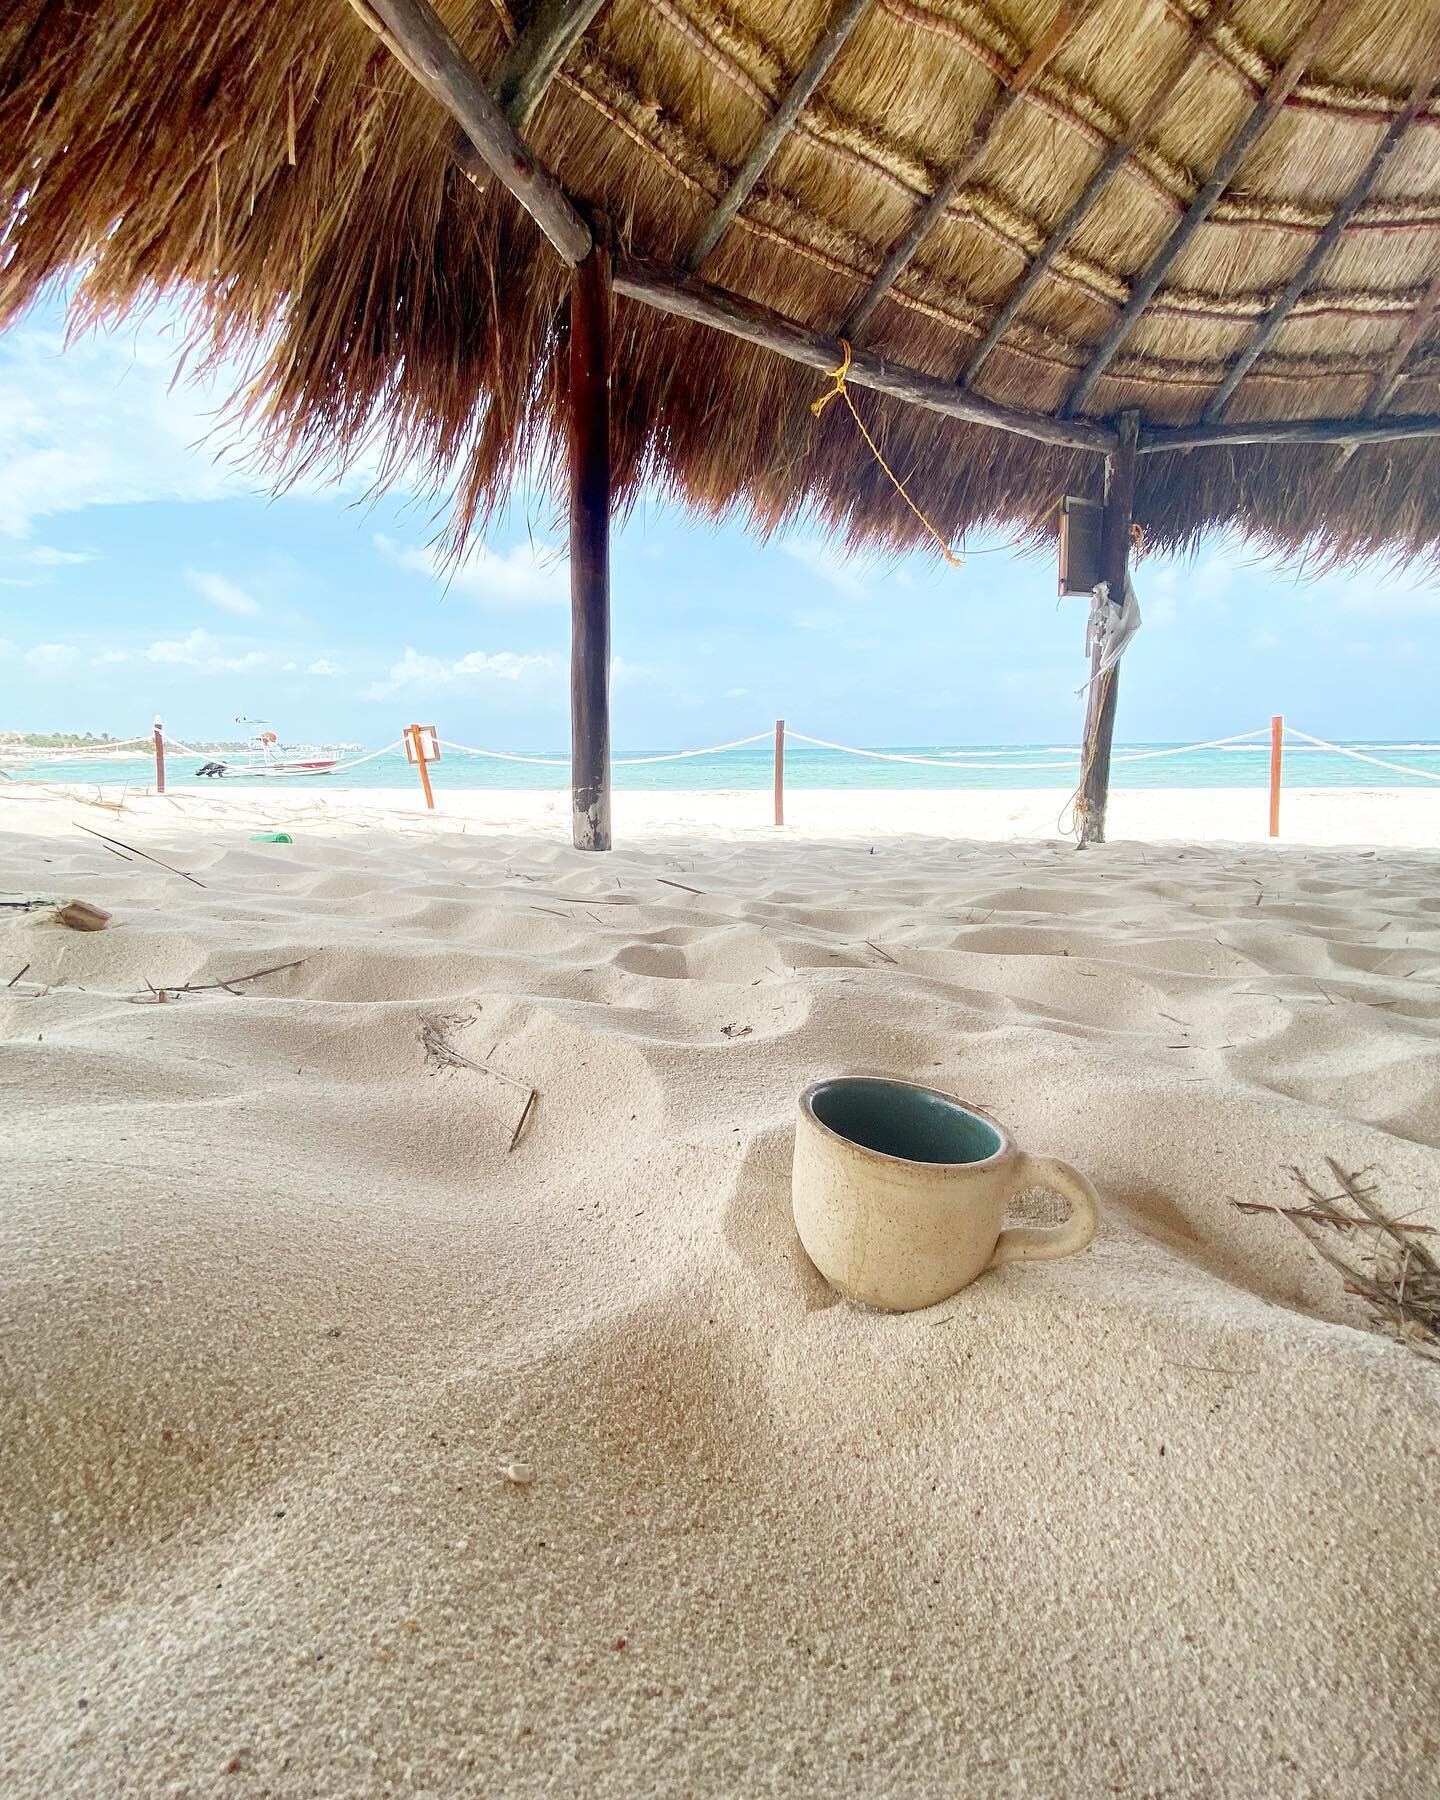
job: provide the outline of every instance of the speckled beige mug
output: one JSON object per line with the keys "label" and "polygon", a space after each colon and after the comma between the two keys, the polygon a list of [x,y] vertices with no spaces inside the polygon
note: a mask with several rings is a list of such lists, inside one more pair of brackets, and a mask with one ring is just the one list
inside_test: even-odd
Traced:
{"label": "speckled beige mug", "polygon": [[[989,1114],[940,1092],[901,1080],[850,1075],[814,1083],[800,1097],[792,1179],[793,1213],[799,1237],[813,1263],[838,1292],[870,1306],[896,1312],[928,1307],[954,1295],[984,1270],[1007,1262],[1055,1259],[1081,1251],[1091,1243],[1099,1226],[1099,1199],[1089,1180],[1063,1161],[1026,1155]],[[1054,1228],[1002,1227],[1006,1208],[1024,1189],[1054,1190],[1071,1204],[1070,1218]]]}

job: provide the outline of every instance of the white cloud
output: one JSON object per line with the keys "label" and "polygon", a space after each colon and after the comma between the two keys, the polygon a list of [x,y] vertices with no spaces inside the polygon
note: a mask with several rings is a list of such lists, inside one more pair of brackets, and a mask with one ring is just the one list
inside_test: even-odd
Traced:
{"label": "white cloud", "polygon": [[34,668],[43,671],[58,671],[68,667],[77,659],[78,651],[71,645],[54,642],[38,644],[25,653],[25,661]]}
{"label": "white cloud", "polygon": [[86,564],[97,560],[95,552],[73,552],[46,545],[36,545],[24,553],[23,559],[33,567],[48,568]]}
{"label": "white cloud", "polygon": [[95,666],[114,665],[128,663],[131,659],[130,652],[112,649],[104,651],[91,660]]}
{"label": "white cloud", "polygon": [[234,616],[255,617],[262,611],[259,603],[242,587],[221,574],[190,568],[185,569],[185,580],[192,589],[217,608]]}
{"label": "white cloud", "polygon": [[396,566],[431,577],[449,591],[461,593],[483,605],[516,606],[563,603],[569,592],[568,562],[562,552],[549,545],[524,541],[501,553],[478,542],[459,564],[447,562],[436,549],[406,546],[379,532],[372,538],[375,547]]}
{"label": "white cloud", "polygon": [[336,677],[340,672],[338,665],[328,659],[320,658],[307,665],[306,672],[312,676],[325,677]]}
{"label": "white cloud", "polygon": [[559,670],[558,661],[549,655],[474,651],[452,662],[418,653],[412,646],[407,646],[402,659],[392,665],[387,680],[372,683],[360,696],[367,699],[387,699],[402,694],[427,694],[448,688],[496,681],[515,682]]}
{"label": "white cloud", "polygon": [[[161,500],[194,502],[269,493],[272,483],[262,471],[242,468],[257,447],[253,432],[224,428],[225,459],[218,454],[221,405],[244,384],[241,365],[225,362],[207,382],[173,381],[184,343],[175,315],[161,313],[145,321],[84,334],[67,345],[62,328],[45,321],[14,327],[0,341],[0,536],[24,539],[37,519],[94,506]],[[312,497],[319,493],[362,492],[372,485],[381,463],[373,449],[359,456],[337,481],[334,468],[311,470],[287,492]]]}
{"label": "white cloud", "polygon": [[821,538],[791,538],[781,540],[779,546],[784,553],[805,566],[828,585],[849,598],[858,599],[869,595],[876,568],[874,559],[846,552],[843,547]]}
{"label": "white cloud", "polygon": [[158,640],[151,643],[145,652],[146,659],[157,664],[194,669],[206,674],[247,672],[262,666],[267,659],[261,652],[253,651],[237,655],[223,655],[218,641],[202,628],[196,628],[183,639]]}

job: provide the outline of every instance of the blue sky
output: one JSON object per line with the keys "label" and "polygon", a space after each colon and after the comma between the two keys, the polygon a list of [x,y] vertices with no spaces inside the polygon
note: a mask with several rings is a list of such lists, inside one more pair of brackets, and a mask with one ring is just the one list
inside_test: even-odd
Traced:
{"label": "blue sky", "polygon": [[[0,729],[142,732],[158,710],[177,738],[231,736],[236,714],[267,718],[287,737],[384,743],[411,717],[439,723],[443,736],[495,748],[562,747],[567,736],[567,578],[562,531],[541,503],[514,505],[447,582],[430,548],[438,527],[434,499],[398,493],[368,503],[366,470],[272,500],[237,461],[216,458],[215,392],[172,383],[179,346],[173,326],[151,322],[65,345],[57,306],[35,312],[0,340]],[[618,749],[677,748],[748,735],[782,715],[797,729],[858,744],[1074,743],[1081,718],[1083,603],[1055,601],[1053,564],[976,544],[958,572],[921,556],[880,562],[851,559],[811,528],[765,543],[650,500],[620,529],[614,547],[614,739]],[[1323,737],[1440,738],[1434,675],[1440,652],[1440,583],[1372,570],[1302,582],[1217,543],[1188,564],[1149,557],[1136,573],[1145,625],[1125,660],[1119,731],[1122,740],[1186,741],[1253,729],[1277,711]]]}

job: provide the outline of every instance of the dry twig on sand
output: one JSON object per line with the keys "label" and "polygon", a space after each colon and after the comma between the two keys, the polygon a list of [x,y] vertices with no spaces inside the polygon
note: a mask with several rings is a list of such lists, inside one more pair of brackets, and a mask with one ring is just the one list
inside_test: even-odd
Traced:
{"label": "dry twig on sand", "polygon": [[[1232,1201],[1237,1209],[1248,1213],[1271,1212],[1285,1218],[1303,1236],[1317,1254],[1344,1278],[1345,1291],[1364,1299],[1378,1327],[1426,1355],[1440,1359],[1440,1261],[1420,1239],[1435,1235],[1434,1227],[1391,1219],[1372,1199],[1378,1189],[1360,1185],[1366,1170],[1348,1174],[1331,1156],[1325,1161],[1341,1192],[1324,1195],[1297,1166],[1289,1170],[1305,1198],[1305,1204],[1286,1208]],[[1328,1231],[1357,1245],[1354,1260],[1345,1258],[1321,1238]],[[1347,1201],[1356,1209],[1354,1213],[1342,1210]]]}
{"label": "dry twig on sand", "polygon": [[507,1147],[507,1154],[513,1151],[520,1141],[540,1097],[538,1090],[528,1083],[465,1055],[452,1045],[445,1032],[446,1022],[436,1016],[422,1017],[420,1037],[426,1058],[442,1067],[464,1069],[490,1076],[522,1092],[527,1096]]}
{"label": "dry twig on sand", "polygon": [[119,848],[152,863],[171,873],[175,874],[199,887],[204,888],[205,884],[192,875],[176,868],[121,840],[116,840],[73,821],[77,829],[96,837],[108,846]]}
{"label": "dry twig on sand", "polygon": [[165,1003],[174,997],[182,994],[221,990],[235,994],[239,984],[246,983],[300,966],[308,959],[301,958],[284,963],[267,967],[248,973],[210,982],[183,984],[157,988],[147,981],[146,992],[128,996],[132,1003]]}

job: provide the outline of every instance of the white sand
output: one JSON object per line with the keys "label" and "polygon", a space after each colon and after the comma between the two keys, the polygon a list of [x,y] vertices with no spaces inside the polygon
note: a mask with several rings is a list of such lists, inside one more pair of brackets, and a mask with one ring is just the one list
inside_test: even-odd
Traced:
{"label": "white sand", "polygon": [[[326,829],[325,820],[413,829],[417,823],[542,835],[569,843],[571,805],[568,790],[467,789],[447,787],[444,766],[436,776],[437,813],[427,820],[420,790],[333,785],[325,780],[239,787],[177,778],[164,799],[109,783],[70,790],[157,818],[252,819],[259,825],[305,821],[307,828]],[[792,788],[786,792],[786,832],[804,838],[869,839],[899,834],[1014,842],[1054,837],[1071,795],[1068,788],[1002,791]],[[1440,848],[1440,787],[1287,789],[1282,798],[1281,843]],[[1268,843],[1269,799],[1267,789],[1121,789],[1111,795],[1108,832],[1112,840]],[[676,836],[774,841],[773,800],[769,790],[621,791],[614,795],[616,840],[628,842]],[[0,821],[69,816],[64,790],[21,782],[0,785]]]}
{"label": "white sand", "polygon": [[[8,1795],[904,1795],[1431,1796],[1440,1777],[1440,1645],[1434,1592],[1440,1372],[1377,1334],[1287,1224],[1230,1205],[1288,1198],[1284,1165],[1376,1165],[1386,1205],[1440,1225],[1440,855],[1392,851],[975,845],[938,839],[650,841],[599,859],[568,850],[563,814],[537,839],[401,818],[391,830],[306,816],[291,847],[250,842],[254,819],[147,804],[123,817],[28,798],[0,810],[0,887],[101,903],[116,921],[96,936],[0,912],[5,1154],[0,1169],[0,1783]],[[993,1273],[935,1311],[891,1319],[835,1303],[793,1239],[786,1188],[794,1095],[817,1074],[860,1066],[924,1078],[991,1107],[1026,1145],[1084,1166],[1107,1199],[1103,1235],[1084,1257]],[[528,1134],[506,1154],[523,1095],[486,1074],[427,1066],[418,1033],[440,1014],[460,1051],[541,1090]],[[225,978],[302,956],[304,966],[242,988],[132,1005],[135,990]],[[75,818],[189,869],[204,887],[106,851]]]}

